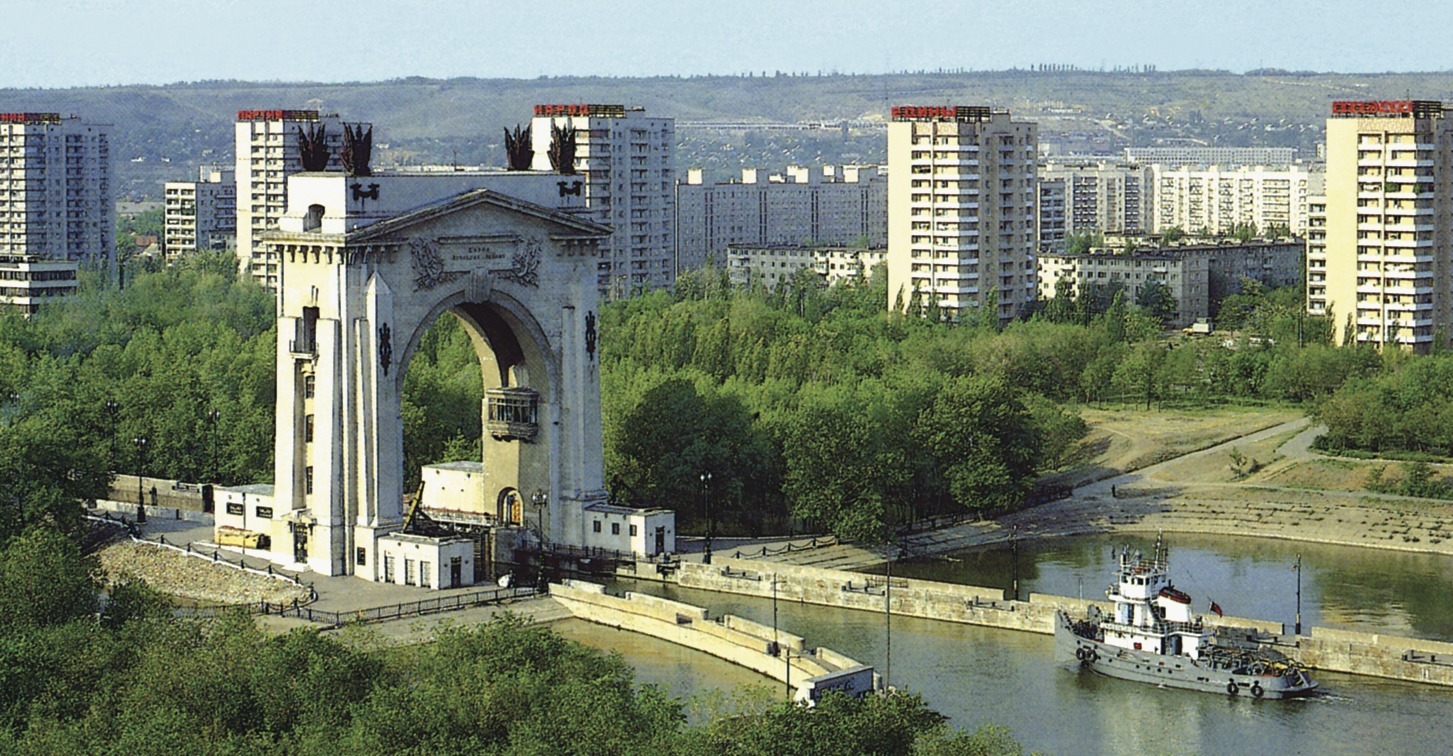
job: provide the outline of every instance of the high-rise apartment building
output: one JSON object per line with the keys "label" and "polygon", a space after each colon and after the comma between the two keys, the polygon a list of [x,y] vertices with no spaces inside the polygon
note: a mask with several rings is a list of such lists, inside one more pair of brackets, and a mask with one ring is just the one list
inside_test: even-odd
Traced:
{"label": "high-rise apartment building", "polygon": [[226,249],[229,242],[235,239],[237,218],[236,185],[233,166],[203,165],[199,169],[197,181],[167,182],[164,186],[164,251],[169,262],[196,252],[200,249]]}
{"label": "high-rise apartment building", "polygon": [[1327,162],[1325,216],[1325,242],[1321,254],[1311,247],[1308,256],[1309,309],[1332,315],[1337,343],[1350,339],[1381,345],[1393,344],[1422,353],[1453,336],[1453,225],[1447,213],[1453,194],[1453,130],[1442,103],[1434,101],[1335,101],[1327,125]]}
{"label": "high-rise apartment building", "polygon": [[237,249],[241,274],[250,276],[265,288],[276,289],[278,284],[278,263],[262,242],[261,232],[276,229],[278,220],[286,210],[286,176],[302,171],[300,133],[319,127],[326,129],[326,141],[330,147],[329,167],[338,167],[338,146],[342,141],[342,128],[337,116],[322,116],[315,110],[269,110],[239,110],[235,127],[235,189]]}
{"label": "high-rise apartment building", "polygon": [[590,105],[536,105],[531,127],[531,140],[534,153],[533,169],[551,170],[552,127],[575,129],[574,170],[580,175],[583,186],[571,186],[569,181],[560,182],[561,192],[584,190],[585,218],[612,227],[612,236],[601,244],[598,265],[600,294],[608,298],[625,297],[636,291],[669,286],[675,281],[674,144],[674,118],[647,116],[642,108],[594,104]]}
{"label": "high-rise apartment building", "polygon": [[0,255],[20,255],[72,261],[115,274],[114,237],[115,214],[110,185],[111,167],[107,127],[54,113],[0,113]]}
{"label": "high-rise apartment building", "polygon": [[1001,321],[1019,315],[1035,300],[1037,280],[1035,268],[1037,132],[1035,123],[1013,120],[1007,110],[961,106],[894,106],[888,131],[889,189],[889,219],[888,246],[889,306],[917,313],[935,304],[944,317],[953,320],[966,317],[995,297]]}
{"label": "high-rise apartment building", "polygon": [[1050,161],[1040,170],[1039,243],[1041,249],[1063,251],[1066,239],[1071,234],[1087,232],[1138,234],[1148,230],[1151,214],[1150,170],[1143,166],[1102,162],[1068,162]]}
{"label": "high-rise apartment building", "polygon": [[887,177],[877,166],[823,166],[819,172],[800,166],[789,166],[784,173],[769,175],[755,169],[743,169],[741,179],[722,183],[704,183],[701,169],[690,169],[686,181],[676,184],[676,237],[679,271],[703,266],[709,256],[721,265],[731,244],[766,245],[801,244],[887,246]]}
{"label": "high-rise apartment building", "polygon": [[1285,227],[1293,235],[1302,236],[1306,233],[1308,199],[1318,180],[1307,167],[1297,165],[1281,167],[1247,166],[1233,168],[1214,166],[1199,168],[1187,166],[1171,167],[1157,164],[1151,167],[1155,190],[1153,231],[1161,232],[1174,227],[1190,233],[1230,234],[1239,225],[1254,224],[1261,232],[1273,227]]}

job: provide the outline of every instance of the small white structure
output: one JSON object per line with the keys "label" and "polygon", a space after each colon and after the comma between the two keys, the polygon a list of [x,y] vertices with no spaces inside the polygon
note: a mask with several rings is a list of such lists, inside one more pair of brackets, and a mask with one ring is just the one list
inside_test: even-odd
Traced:
{"label": "small white structure", "polygon": [[377,582],[433,588],[455,588],[474,584],[474,540],[464,537],[433,537],[403,533],[395,533],[378,538],[378,550],[381,556],[381,568]]}
{"label": "small white structure", "polygon": [[649,508],[639,509],[607,504],[593,504],[585,508],[584,514],[587,525],[584,545],[588,548],[598,548],[641,555],[648,557],[675,552],[674,511],[662,508]]}

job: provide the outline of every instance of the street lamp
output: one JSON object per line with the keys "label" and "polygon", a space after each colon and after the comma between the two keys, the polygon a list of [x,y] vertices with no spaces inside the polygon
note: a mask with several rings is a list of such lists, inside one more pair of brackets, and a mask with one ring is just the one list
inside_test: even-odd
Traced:
{"label": "street lamp", "polygon": [[144,472],[148,439],[144,434],[134,439],[138,455],[137,477],[138,481],[138,496],[137,523],[142,524],[146,523],[144,492]]}
{"label": "street lamp", "polygon": [[541,531],[541,539],[542,543],[549,541],[548,525],[546,519],[547,507],[549,498],[547,493],[544,489],[539,489],[531,496],[531,501],[537,512],[537,523]]}
{"label": "street lamp", "polygon": [[713,522],[709,500],[709,487],[713,476],[711,472],[707,471],[700,474],[702,488],[704,509],[707,520],[703,564],[711,565],[712,552]]}
{"label": "street lamp", "polygon": [[218,476],[218,428],[221,412],[215,408],[206,413],[211,427],[212,442],[211,449],[211,482],[216,484]]}

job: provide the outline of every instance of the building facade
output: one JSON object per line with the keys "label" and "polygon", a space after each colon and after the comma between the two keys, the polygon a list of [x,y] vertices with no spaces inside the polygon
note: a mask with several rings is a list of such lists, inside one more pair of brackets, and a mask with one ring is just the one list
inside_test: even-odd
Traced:
{"label": "building facade", "polygon": [[163,248],[169,263],[202,249],[222,250],[235,243],[237,224],[236,185],[233,166],[204,165],[199,168],[197,181],[167,182],[164,186],[164,237]]}
{"label": "building facade", "polygon": [[8,311],[17,312],[27,317],[37,312],[45,300],[74,293],[78,287],[78,262],[30,255],[0,254],[0,313]]}
{"label": "building facade", "polygon": [[[1336,316],[1327,309],[1327,226],[1326,197],[1318,195],[1309,199],[1309,222],[1306,240],[1307,249],[1306,260],[1307,311],[1309,315],[1320,316]],[[1335,327],[1340,327],[1340,323],[1334,323]]]}
{"label": "building facade", "polygon": [[329,168],[338,168],[337,148],[342,143],[342,128],[337,116],[322,116],[315,110],[239,110],[235,127],[235,190],[237,251],[241,274],[252,278],[266,288],[275,290],[278,286],[279,266],[275,256],[271,256],[262,240],[262,233],[277,228],[277,221],[285,213],[287,176],[303,170],[300,134],[316,127],[325,129],[330,155]]}
{"label": "building facade", "polygon": [[586,209],[585,218],[612,227],[611,237],[602,245],[598,276],[601,295],[608,298],[625,297],[636,291],[672,286],[678,269],[675,259],[674,118],[648,116],[643,109],[612,105],[536,105],[530,132],[536,170],[551,170],[552,127],[574,128],[575,144],[573,167],[583,184],[577,186],[562,180],[560,192],[583,192]]}
{"label": "building facade", "polygon": [[888,138],[889,178],[888,275],[890,308],[921,312],[935,306],[946,319],[957,320],[996,300],[1001,322],[1022,314],[1036,298],[1035,248],[1037,243],[1036,216],[1037,125],[1012,119],[1008,111],[974,106],[900,106],[892,109]]}
{"label": "building facade", "polygon": [[1213,147],[1199,144],[1150,147],[1125,147],[1126,160],[1144,165],[1158,164],[1170,167],[1219,165],[1225,167],[1248,166],[1284,166],[1294,163],[1296,149],[1286,147]]}
{"label": "building facade", "polygon": [[887,253],[885,248],[859,248],[843,246],[765,245],[736,244],[729,246],[725,262],[732,285],[745,286],[757,283],[773,291],[782,283],[791,281],[800,270],[811,269],[829,286],[869,274],[874,266],[885,261]]}
{"label": "building facade", "polygon": [[73,116],[65,118],[56,113],[0,113],[0,255],[13,256],[25,255],[75,262],[115,274],[115,213],[110,186],[111,160],[107,126],[85,122]]}
{"label": "building facade", "polygon": [[690,169],[686,180],[676,184],[676,252],[680,270],[699,268],[712,258],[720,264],[731,245],[778,245],[799,244],[887,246],[887,176],[878,166],[823,166],[820,171],[790,165],[784,173],[769,176],[755,169],[743,169],[740,180],[711,184],[703,182],[701,169]]}
{"label": "building facade", "polygon": [[1429,101],[1335,101],[1327,125],[1327,163],[1324,244],[1319,253],[1308,254],[1309,310],[1332,314],[1337,343],[1349,341],[1397,346],[1424,353],[1453,333],[1453,224],[1447,215],[1453,194],[1453,131],[1441,102]]}
{"label": "building facade", "polygon": [[1049,161],[1040,171],[1039,246],[1043,250],[1063,251],[1069,235],[1091,231],[1132,234],[1148,231],[1151,217],[1151,174],[1149,168],[1128,164]]}
{"label": "building facade", "polygon": [[1231,168],[1220,166],[1203,167],[1152,165],[1151,169],[1155,190],[1153,231],[1160,232],[1176,227],[1189,233],[1231,234],[1237,226],[1254,224],[1261,232],[1273,227],[1286,227],[1292,235],[1301,236],[1306,233],[1308,200],[1320,178],[1315,179],[1306,166],[1271,167],[1259,166]]}

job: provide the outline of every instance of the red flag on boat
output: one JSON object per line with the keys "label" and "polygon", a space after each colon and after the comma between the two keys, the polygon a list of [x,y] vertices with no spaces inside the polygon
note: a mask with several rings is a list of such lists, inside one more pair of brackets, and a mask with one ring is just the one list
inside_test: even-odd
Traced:
{"label": "red flag on boat", "polygon": [[1212,600],[1210,603],[1210,611],[1214,613],[1219,617],[1224,616],[1222,609],[1219,604]]}

